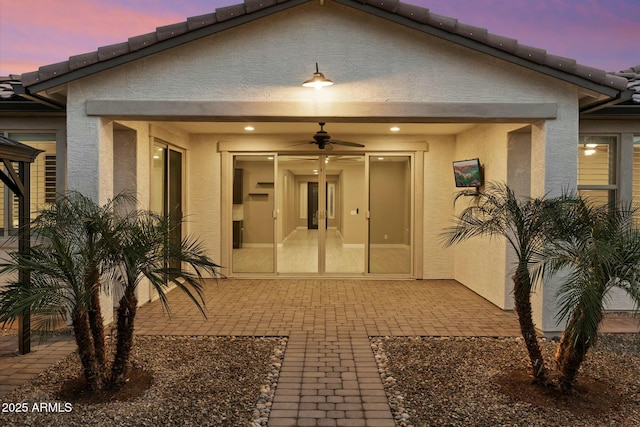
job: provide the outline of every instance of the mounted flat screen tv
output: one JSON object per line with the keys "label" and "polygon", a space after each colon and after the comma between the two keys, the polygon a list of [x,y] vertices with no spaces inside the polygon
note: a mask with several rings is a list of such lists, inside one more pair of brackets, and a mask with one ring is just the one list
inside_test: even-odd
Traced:
{"label": "mounted flat screen tv", "polygon": [[455,183],[456,187],[481,187],[483,183],[482,170],[479,159],[477,158],[468,160],[454,161],[453,164]]}

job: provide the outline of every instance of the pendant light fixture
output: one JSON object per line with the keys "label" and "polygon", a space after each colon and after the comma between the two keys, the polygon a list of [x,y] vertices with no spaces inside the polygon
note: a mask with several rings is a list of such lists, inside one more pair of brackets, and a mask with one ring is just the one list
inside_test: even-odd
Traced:
{"label": "pendant light fixture", "polygon": [[319,72],[318,63],[316,63],[316,72],[314,73],[312,78],[306,81],[302,85],[305,87],[312,87],[318,89],[335,84],[331,80],[327,79],[323,74]]}

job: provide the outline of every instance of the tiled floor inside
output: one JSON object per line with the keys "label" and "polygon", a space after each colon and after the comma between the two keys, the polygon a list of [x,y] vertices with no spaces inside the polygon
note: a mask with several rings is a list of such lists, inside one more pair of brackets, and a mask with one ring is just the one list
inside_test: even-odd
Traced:
{"label": "tiled floor inside", "polygon": [[[168,318],[157,301],[139,309],[136,330],[140,335],[213,335],[288,336],[289,340],[269,422],[269,426],[394,426],[393,421],[369,342],[369,336],[519,336],[519,331],[515,315],[501,310],[454,281],[446,280],[427,281],[343,280],[225,280],[209,282],[206,290],[207,318],[203,318],[190,301],[178,291],[168,294],[173,317]],[[34,352],[25,356],[13,356],[10,344],[0,347],[0,396],[73,350],[73,342],[63,340],[35,347]],[[631,332],[640,330],[637,320],[630,318],[612,318],[605,325],[609,332]],[[17,347],[16,337],[0,337],[3,344],[10,338]]]}

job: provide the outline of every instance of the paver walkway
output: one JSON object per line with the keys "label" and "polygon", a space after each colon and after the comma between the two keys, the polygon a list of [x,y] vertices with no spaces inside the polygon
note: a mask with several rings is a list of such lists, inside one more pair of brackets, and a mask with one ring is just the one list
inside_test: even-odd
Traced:
{"label": "paver walkway", "polygon": [[168,321],[157,304],[145,306],[139,312],[140,320],[136,327],[139,334],[253,335],[258,336],[287,335],[289,339],[269,420],[269,426],[370,426],[391,427],[395,425],[370,345],[369,336],[394,335],[432,335],[517,336],[519,332],[515,316],[502,311],[454,281],[376,281],[354,280],[236,280],[220,282],[209,289],[206,296],[209,317],[206,321],[196,313],[183,295],[172,294],[171,308],[175,315]]}
{"label": "paver walkway", "polygon": [[[136,332],[141,335],[200,335],[289,336],[288,343],[269,422],[269,426],[390,426],[394,424],[369,342],[369,336],[519,336],[515,314],[502,311],[456,282],[447,280],[424,281],[322,280],[273,279],[269,280],[224,280],[210,283],[205,294],[208,318],[204,319],[185,296],[178,292],[170,292],[169,297],[173,315],[169,320],[158,302],[145,305],[138,312]],[[0,395],[28,379],[74,349],[74,342],[64,339],[33,348],[33,353],[25,356],[14,356],[9,347],[18,345],[14,337],[0,337]],[[638,321],[630,318],[620,318],[609,324],[609,332],[638,330]]]}

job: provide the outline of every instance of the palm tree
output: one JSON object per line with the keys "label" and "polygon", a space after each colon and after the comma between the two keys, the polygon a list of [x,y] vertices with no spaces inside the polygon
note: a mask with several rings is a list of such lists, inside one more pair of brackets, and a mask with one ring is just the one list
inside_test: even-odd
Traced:
{"label": "palm tree", "polygon": [[[172,283],[187,293],[204,315],[204,301],[202,297],[202,273],[206,271],[215,277],[217,265],[208,257],[200,244],[192,239],[175,242],[168,238],[170,229],[169,220],[144,211],[127,212],[122,207],[130,206],[131,197],[122,195],[102,206],[78,193],[69,193],[41,212],[33,222],[33,235],[39,239],[28,254],[11,253],[9,262],[0,265],[0,273],[12,273],[28,269],[31,279],[30,284],[13,282],[0,293],[0,322],[11,322],[27,308],[41,320],[36,327],[46,332],[70,318],[88,389],[94,391],[123,384],[133,337],[133,323],[137,306],[135,291],[142,277],[146,277],[157,291],[163,304],[168,308],[166,296],[167,286]],[[105,345],[105,336],[100,304],[100,292],[110,286],[122,286],[124,292],[118,308],[117,323],[116,356],[109,376]],[[169,268],[171,261],[177,261],[180,267]],[[184,271],[181,263],[185,263],[191,270]]]}
{"label": "palm tree", "polygon": [[101,275],[113,265],[114,244],[118,241],[113,225],[117,221],[113,213],[121,203],[128,201],[130,197],[122,194],[103,206],[99,206],[88,198],[76,192],[71,192],[40,212],[31,225],[33,234],[37,241],[28,254],[10,253],[11,261],[1,265],[1,272],[16,272],[23,268],[31,272],[30,287],[22,283],[13,283],[0,294],[0,321],[11,321],[20,310],[30,307],[32,312],[39,315],[41,320],[35,327],[46,332],[66,322],[70,318],[89,390],[97,390],[103,387],[106,371],[105,336],[100,304]]}
{"label": "palm tree", "polygon": [[464,191],[457,194],[455,200],[465,196],[475,196],[474,204],[464,209],[455,219],[455,225],[445,231],[445,245],[449,246],[474,237],[487,236],[503,236],[516,253],[517,265],[513,276],[515,309],[517,314],[521,333],[529,356],[531,372],[536,381],[543,384],[549,384],[548,374],[538,340],[532,316],[531,294],[538,279],[538,272],[534,267],[539,260],[539,256],[545,244],[554,238],[552,223],[561,213],[564,203],[571,198],[566,195],[554,198],[520,199],[506,184],[490,183],[485,191],[477,192]]}
{"label": "palm tree", "polygon": [[[204,302],[202,291],[203,272],[217,278],[217,266],[206,254],[206,251],[199,242],[190,237],[177,241],[168,238],[173,227],[180,224],[172,224],[169,218],[147,212],[141,211],[132,215],[125,233],[121,234],[122,241],[118,264],[114,272],[115,283],[123,289],[117,312],[117,337],[116,352],[110,378],[110,386],[117,387],[123,384],[126,378],[129,357],[133,344],[134,324],[137,308],[136,288],[146,278],[156,291],[165,309],[170,313],[170,308],[166,296],[167,286],[174,285],[186,293],[205,317]],[[189,267],[184,270],[183,265]],[[177,268],[171,265],[180,265]]]}
{"label": "palm tree", "polygon": [[567,274],[558,292],[560,310],[558,316],[560,320],[567,322],[555,356],[556,367],[559,373],[558,384],[561,391],[565,393],[571,393],[580,366],[590,348],[595,344],[599,326],[604,317],[606,303],[614,288],[622,289],[632,298],[637,308],[640,307],[640,232],[634,224],[634,218],[637,208],[621,207],[615,204],[597,206],[587,200],[582,199],[567,215],[564,222],[573,224],[571,233],[564,238],[554,242],[545,252],[545,264],[546,274],[553,274],[561,271]]}

